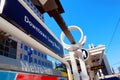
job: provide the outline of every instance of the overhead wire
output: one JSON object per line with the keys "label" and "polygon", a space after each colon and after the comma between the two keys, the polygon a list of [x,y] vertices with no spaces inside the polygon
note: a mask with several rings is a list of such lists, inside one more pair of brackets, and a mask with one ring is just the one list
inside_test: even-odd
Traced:
{"label": "overhead wire", "polygon": [[112,66],[119,65],[120,65],[120,61],[117,62],[113,64],[112,65]]}
{"label": "overhead wire", "polygon": [[109,44],[108,42],[108,46],[106,52],[107,53],[108,52],[113,41],[114,37],[115,36],[119,26],[120,20],[120,18],[119,18],[116,24],[111,38]]}

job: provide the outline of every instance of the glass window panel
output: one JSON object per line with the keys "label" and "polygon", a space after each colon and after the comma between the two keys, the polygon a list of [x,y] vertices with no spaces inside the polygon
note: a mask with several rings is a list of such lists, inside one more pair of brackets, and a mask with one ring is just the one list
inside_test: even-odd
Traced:
{"label": "glass window panel", "polygon": [[11,39],[11,44],[10,42],[11,47],[16,49],[17,47],[17,42],[12,40]]}
{"label": "glass window panel", "polygon": [[41,61],[39,60],[38,59],[38,64],[41,65]]}
{"label": "glass window panel", "polygon": [[42,53],[38,52],[38,56],[42,55],[40,54]]}
{"label": "glass window panel", "polygon": [[43,52],[41,57],[43,58]]}
{"label": "glass window panel", "polygon": [[8,57],[8,52],[4,52],[4,56]]}
{"label": "glass window panel", "polygon": [[6,40],[6,41],[5,45],[8,46],[9,46],[9,40]]}
{"label": "glass window panel", "polygon": [[34,63],[38,64],[37,63],[37,60],[38,59],[34,58]]}
{"label": "glass window panel", "polygon": [[20,53],[20,59],[22,59],[22,53]]}
{"label": "glass window panel", "polygon": [[27,61],[28,61],[28,56],[26,55],[24,55],[24,60]]}
{"label": "glass window panel", "polygon": [[28,50],[28,46],[26,45],[24,45],[24,50],[28,51],[26,50]]}
{"label": "glass window panel", "polygon": [[30,55],[29,59],[29,63],[32,63],[33,61],[33,59]]}
{"label": "glass window panel", "polygon": [[35,50],[34,49],[34,54],[37,55],[37,51]]}
{"label": "glass window panel", "polygon": [[20,45],[21,49],[23,48],[23,44],[21,42],[21,47]]}
{"label": "glass window panel", "polygon": [[2,45],[0,45],[0,50],[4,50],[4,46]]}
{"label": "glass window panel", "polygon": [[3,55],[3,51],[0,50],[0,55]]}
{"label": "glass window panel", "polygon": [[7,47],[5,47],[5,51],[9,52],[9,48]]}
{"label": "glass window panel", "polygon": [[47,59],[47,55],[45,55],[45,59]]}

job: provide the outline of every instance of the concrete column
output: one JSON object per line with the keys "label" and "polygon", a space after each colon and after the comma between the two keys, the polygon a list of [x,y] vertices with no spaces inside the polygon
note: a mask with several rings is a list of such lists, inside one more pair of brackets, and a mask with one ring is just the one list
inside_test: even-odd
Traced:
{"label": "concrete column", "polygon": [[72,69],[74,76],[74,80],[80,80],[80,76],[78,72],[78,69],[77,64],[75,59],[74,52],[68,52],[70,53],[70,57],[72,68]]}

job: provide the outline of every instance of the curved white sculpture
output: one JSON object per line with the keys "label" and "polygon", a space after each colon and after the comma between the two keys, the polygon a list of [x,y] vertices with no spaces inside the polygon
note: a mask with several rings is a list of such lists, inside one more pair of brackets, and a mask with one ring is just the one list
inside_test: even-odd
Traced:
{"label": "curved white sculpture", "polygon": [[78,42],[78,43],[70,45],[65,43],[64,40],[65,35],[62,31],[61,36],[61,41],[63,45],[64,48],[70,51],[74,51],[78,49],[82,46],[83,46],[86,41],[86,36],[83,35],[83,32],[81,28],[77,26],[70,26],[69,25],[68,30],[76,30],[80,32],[81,33],[81,37],[79,41]]}
{"label": "curved white sculpture", "polygon": [[[69,25],[68,30],[76,30],[80,32],[81,33],[81,37],[77,43],[76,44],[72,44],[70,45],[65,43],[64,40],[65,35],[62,31],[61,36],[61,41],[64,48],[69,51],[71,66],[72,64],[72,69],[74,76],[74,80],[80,80],[80,74],[82,79],[83,80],[89,80],[89,76],[88,76],[86,67],[85,62],[86,59],[88,59],[88,58],[82,50],[82,46],[85,44],[86,40],[86,36],[83,35],[83,32],[80,27],[76,26],[70,26]],[[80,64],[81,70],[81,71],[79,74],[76,59],[78,59]],[[86,58],[85,60],[84,57]]]}

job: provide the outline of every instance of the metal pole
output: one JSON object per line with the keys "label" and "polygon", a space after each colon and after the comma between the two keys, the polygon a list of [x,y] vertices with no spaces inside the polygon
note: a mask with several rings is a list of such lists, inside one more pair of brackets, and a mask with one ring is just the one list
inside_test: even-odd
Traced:
{"label": "metal pole", "polygon": [[64,21],[64,20],[57,10],[51,10],[53,11],[49,11],[49,14],[55,19],[57,23],[60,27],[69,40],[70,40],[71,44],[75,44],[75,41],[72,35],[68,29],[68,28],[65,22]]}

